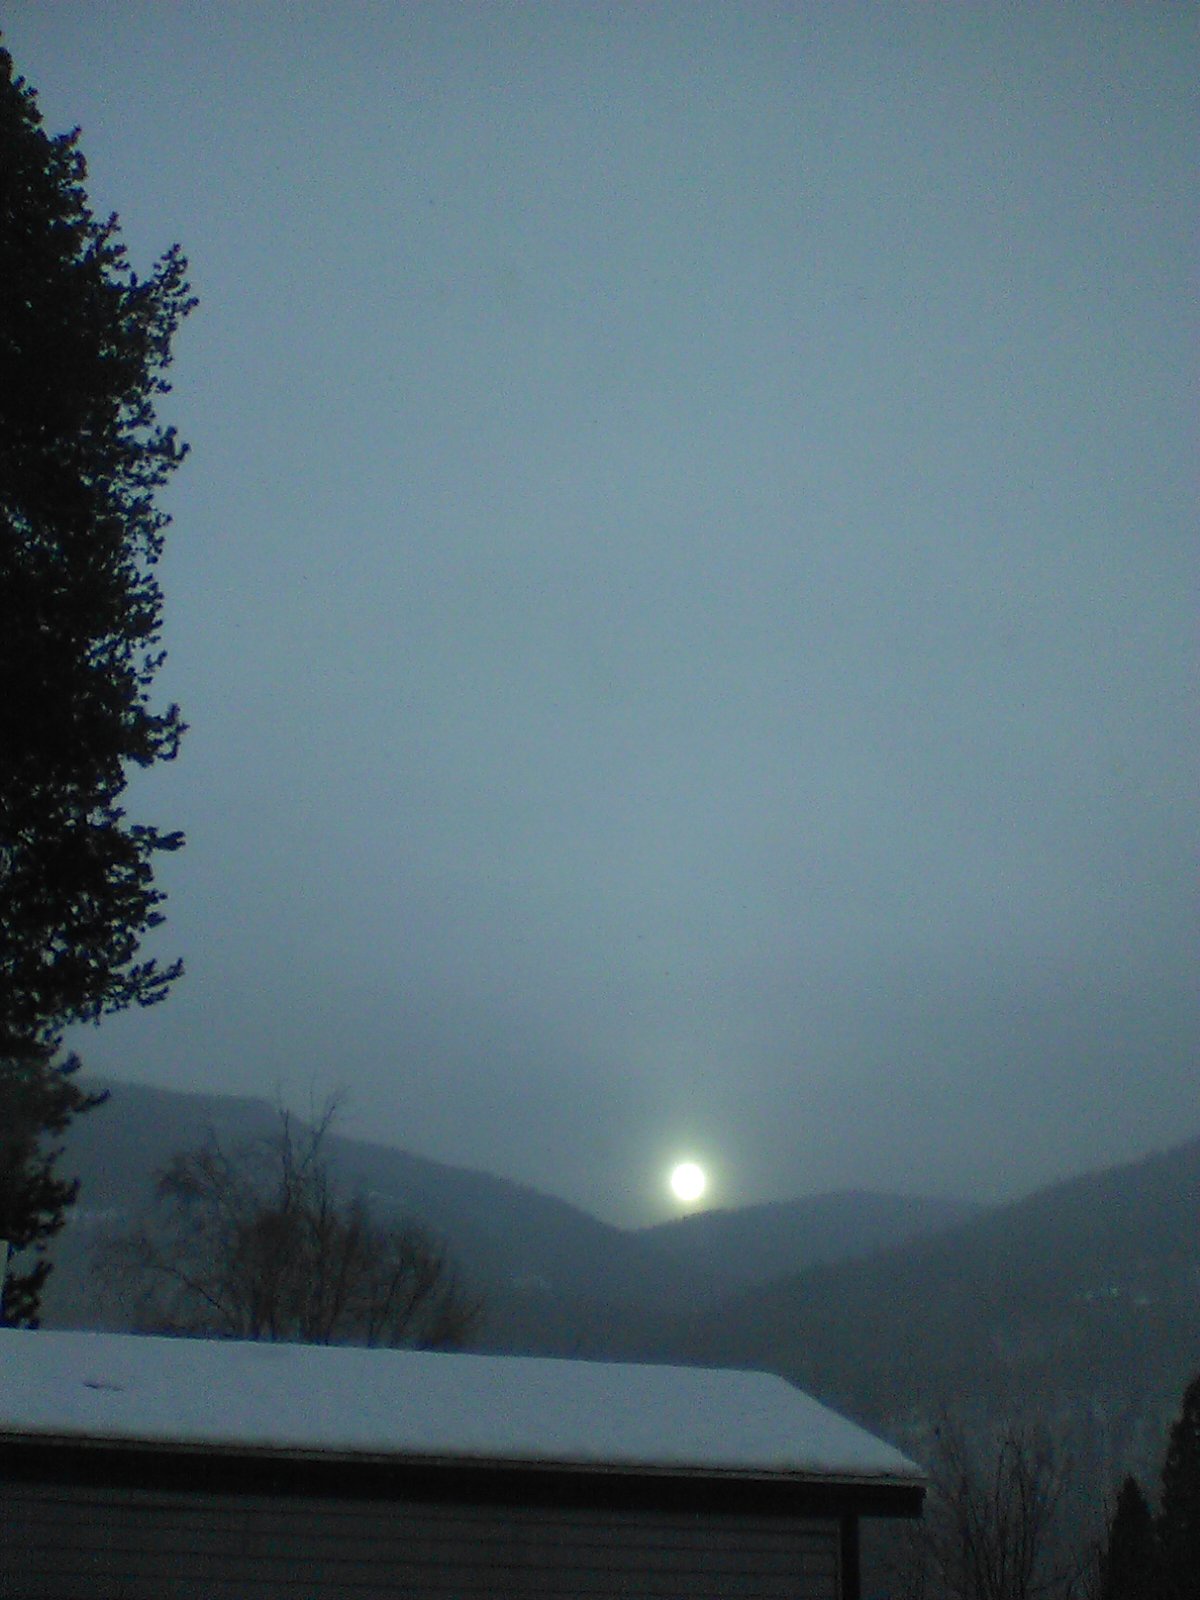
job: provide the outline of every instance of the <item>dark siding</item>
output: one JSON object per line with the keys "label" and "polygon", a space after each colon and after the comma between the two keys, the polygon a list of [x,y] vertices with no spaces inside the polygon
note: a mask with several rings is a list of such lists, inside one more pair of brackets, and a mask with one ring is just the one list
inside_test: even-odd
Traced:
{"label": "dark siding", "polygon": [[43,1485],[11,1482],[0,1486],[0,1594],[7,1600],[241,1600],[303,1596],[304,1600],[492,1597],[496,1600],[613,1600],[618,1597],[675,1600],[838,1600],[838,1524],[789,1518],[434,1503],[418,1505]]}

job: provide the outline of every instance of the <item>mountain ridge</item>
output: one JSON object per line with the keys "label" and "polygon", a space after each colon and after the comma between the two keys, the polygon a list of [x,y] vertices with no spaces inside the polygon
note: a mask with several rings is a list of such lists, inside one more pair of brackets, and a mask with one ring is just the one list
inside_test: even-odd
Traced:
{"label": "mountain ridge", "polygon": [[[1124,1163],[1069,1177],[993,1207],[853,1190],[731,1210],[713,1210],[636,1230],[622,1230],[532,1188],[361,1140],[330,1136],[334,1169],[348,1189],[366,1193],[381,1211],[421,1214],[446,1241],[468,1288],[483,1295],[486,1316],[479,1347],[496,1352],[751,1367],[774,1371],[920,1460],[930,1458],[935,1429],[948,1414],[985,1450],[1013,1419],[1035,1420],[1070,1458],[1081,1538],[1127,1471],[1152,1483],[1184,1386],[1200,1369],[1200,1135]],[[88,1256],[107,1228],[125,1225],[152,1197],[154,1167],[213,1129],[235,1144],[273,1131],[277,1109],[253,1097],[202,1096],[114,1083],[112,1104],[81,1119],[69,1132],[63,1168],[84,1178],[80,1204],[59,1242],[45,1306],[47,1326],[99,1325]],[[784,1259],[790,1270],[756,1276]]]}
{"label": "mountain ridge", "polygon": [[[905,1236],[971,1208],[968,1202],[923,1201],[912,1197],[857,1194],[814,1196],[731,1211],[712,1211],[638,1229],[624,1229],[596,1218],[569,1202],[506,1178],[330,1131],[328,1149],[335,1170],[347,1190],[366,1195],[381,1212],[418,1218],[446,1243],[458,1268],[489,1299],[493,1339],[534,1344],[550,1353],[603,1352],[608,1342],[625,1353],[639,1345],[639,1322],[702,1309],[782,1265],[800,1267],[811,1261],[853,1253],[880,1239]],[[97,1078],[89,1085],[110,1090],[109,1103],[75,1122],[66,1135],[62,1170],[81,1176],[80,1202],[54,1253],[59,1263],[47,1299],[47,1319],[63,1323],[87,1316],[87,1293],[80,1281],[85,1236],[126,1224],[152,1205],[154,1175],[177,1151],[200,1143],[210,1131],[231,1146],[271,1136],[279,1110],[262,1096],[212,1095]],[[749,1248],[746,1229],[771,1242]],[[581,1339],[572,1319],[593,1331]]]}
{"label": "mountain ridge", "polygon": [[671,1341],[676,1360],[767,1367],[919,1454],[944,1410],[986,1429],[1016,1414],[1034,1415],[1072,1434],[1074,1451],[1098,1484],[1134,1467],[1151,1472],[1180,1392],[1200,1368],[1200,1136],[1125,1164],[1065,1179],[935,1234],[888,1246],[867,1257],[824,1263],[755,1288],[676,1325]]}

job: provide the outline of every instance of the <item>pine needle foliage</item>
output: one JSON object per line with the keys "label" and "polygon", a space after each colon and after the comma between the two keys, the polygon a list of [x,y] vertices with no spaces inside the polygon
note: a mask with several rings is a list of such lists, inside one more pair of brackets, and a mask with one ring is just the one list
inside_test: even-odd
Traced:
{"label": "pine needle foliage", "polygon": [[[153,857],[182,845],[181,833],[129,821],[120,803],[130,769],[174,758],[184,727],[177,705],[154,711],[148,698],[159,665],[162,599],[155,572],[168,520],[154,500],[187,449],[156,417],[176,330],[193,306],[181,251],[170,248],[145,279],[131,269],[115,215],[101,221],[89,210],[79,132],[47,135],[34,92],[0,48],[0,1106],[12,1120],[0,1145],[0,1239],[37,1255],[60,1225],[75,1188],[53,1177],[51,1142],[75,1115],[100,1101],[72,1082],[76,1059],[56,1060],[65,1026],[162,999],[181,967],[138,958],[142,938],[162,920]],[[32,1323],[48,1264],[39,1259],[30,1272],[8,1274],[0,1320]]]}

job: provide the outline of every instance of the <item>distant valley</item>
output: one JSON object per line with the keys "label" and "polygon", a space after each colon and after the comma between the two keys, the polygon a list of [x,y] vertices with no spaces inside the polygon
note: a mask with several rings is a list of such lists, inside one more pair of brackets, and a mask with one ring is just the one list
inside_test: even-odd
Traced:
{"label": "distant valley", "polygon": [[[730,1295],[818,1263],[853,1257],[972,1216],[980,1209],[965,1203],[863,1194],[823,1196],[732,1212],[708,1211],[654,1227],[628,1231],[602,1222],[566,1202],[486,1173],[440,1164],[391,1147],[334,1136],[329,1151],[345,1190],[365,1195],[380,1213],[419,1218],[445,1240],[464,1279],[484,1295],[489,1310],[482,1337],[489,1344],[557,1353],[630,1354],[665,1337],[663,1321],[714,1308]],[[267,1100],[191,1094],[113,1082],[109,1103],[76,1122],[70,1132],[63,1167],[81,1177],[80,1204],[58,1248],[46,1321],[85,1322],[92,1315],[87,1249],[108,1228],[126,1225],[152,1202],[154,1177],[175,1152],[201,1142],[210,1129],[229,1147],[269,1135],[276,1126],[277,1111]]]}
{"label": "distant valley", "polygon": [[[1098,1493],[1124,1470],[1150,1471],[1187,1378],[1200,1369],[1200,1137],[1144,1160],[1051,1186],[1015,1203],[989,1209],[951,1200],[845,1193],[691,1216],[640,1231],[614,1228],[555,1198],[487,1174],[442,1165],[387,1147],[337,1137],[330,1148],[341,1182],[383,1212],[420,1217],[445,1240],[465,1280],[487,1304],[481,1346],[501,1351],[768,1367],[918,1454],[943,1409],[981,1430],[1010,1414],[1038,1415],[1063,1437]],[[175,1151],[201,1141],[209,1128],[231,1146],[271,1132],[277,1114],[266,1101],[185,1094],[114,1083],[111,1101],[72,1129],[63,1168],[82,1177],[80,1206],[60,1242],[45,1308],[47,1325],[94,1325],[98,1316],[90,1253],[106,1229],[127,1224],[151,1199],[154,1174]]]}

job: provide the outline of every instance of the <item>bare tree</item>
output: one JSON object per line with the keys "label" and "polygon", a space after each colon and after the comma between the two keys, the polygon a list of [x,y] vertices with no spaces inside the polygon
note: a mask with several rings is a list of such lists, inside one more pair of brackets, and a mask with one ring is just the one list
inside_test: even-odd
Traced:
{"label": "bare tree", "polygon": [[104,1286],[126,1320],[141,1331],[264,1340],[451,1348],[464,1343],[479,1321],[480,1303],[463,1293],[442,1247],[418,1224],[379,1221],[363,1198],[344,1196],[330,1170],[325,1144],[337,1109],[332,1103],[310,1128],[282,1109],[276,1134],[228,1150],[212,1132],[201,1146],[175,1156],[157,1178],[157,1213],[142,1226],[106,1242],[95,1263]]}
{"label": "bare tree", "polygon": [[1071,1600],[1079,1591],[1083,1565],[1065,1534],[1062,1517],[1068,1470],[1064,1456],[1043,1428],[1009,1423],[987,1449],[973,1447],[961,1425],[944,1419],[936,1431],[929,1500],[924,1519],[910,1531],[899,1575],[900,1593],[908,1600]]}

